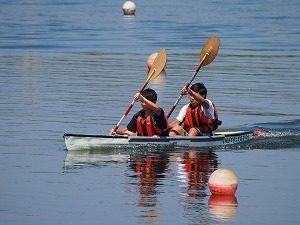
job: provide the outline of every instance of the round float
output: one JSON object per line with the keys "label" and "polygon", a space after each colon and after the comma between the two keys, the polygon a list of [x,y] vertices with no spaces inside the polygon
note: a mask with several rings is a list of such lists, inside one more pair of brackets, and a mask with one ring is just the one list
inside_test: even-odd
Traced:
{"label": "round float", "polygon": [[209,179],[209,188],[212,194],[215,195],[234,195],[237,189],[238,185],[238,179],[236,175],[232,170],[224,168],[220,168],[212,173]]}
{"label": "round float", "polygon": [[122,8],[124,15],[134,15],[136,10],[136,6],[134,2],[130,1],[126,1],[123,5]]}

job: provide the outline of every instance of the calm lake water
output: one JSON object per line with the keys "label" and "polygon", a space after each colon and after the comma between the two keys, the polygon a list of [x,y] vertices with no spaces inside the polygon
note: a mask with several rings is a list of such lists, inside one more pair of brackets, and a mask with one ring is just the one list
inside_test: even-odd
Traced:
{"label": "calm lake water", "polygon": [[[123,17],[121,8],[124,1],[116,0],[43,0],[6,1],[0,0],[0,170],[0,225],[27,224],[179,224],[266,224],[299,224],[300,193],[300,105],[300,31],[300,2],[295,0],[285,1],[281,0],[251,1],[234,0],[222,1],[195,0],[183,1],[137,1],[137,11],[135,17]],[[103,151],[67,153],[62,136],[64,132],[106,134],[118,121],[131,101],[132,97],[145,80],[147,56],[165,47],[168,53],[167,76],[149,85],[159,93],[159,105],[168,111],[185,83],[190,79],[199,63],[198,55],[205,42],[212,35],[217,35],[221,41],[219,53],[214,62],[202,69],[195,80],[204,82],[208,89],[208,97],[217,104],[223,124],[219,130],[251,130],[259,128],[269,131],[266,135],[241,145],[212,149],[170,149],[166,151],[155,149],[119,149]],[[224,198],[211,196],[207,184],[210,174],[221,166],[234,170],[240,180],[236,197]],[[175,117],[182,105],[187,103],[189,99],[183,98],[171,118]],[[140,109],[138,103],[132,111]],[[133,113],[123,123],[124,127]]]}

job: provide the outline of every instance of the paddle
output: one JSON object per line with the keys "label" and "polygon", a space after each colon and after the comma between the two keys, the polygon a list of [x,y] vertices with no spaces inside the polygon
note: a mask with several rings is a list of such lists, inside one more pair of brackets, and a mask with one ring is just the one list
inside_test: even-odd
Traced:
{"label": "paddle", "polygon": [[[167,56],[166,49],[162,49],[158,54],[155,59],[151,68],[148,72],[147,78],[145,82],[141,88],[139,89],[139,93],[143,91],[145,89],[149,82],[153,80],[160,75],[161,72],[164,68],[166,64]],[[128,114],[134,105],[136,100],[134,98],[133,100],[115,127],[113,131],[114,132],[118,129],[122,121]]]}
{"label": "paddle", "polygon": [[[206,42],[200,53],[200,63],[197,68],[196,67],[195,73],[191,79],[185,86],[187,88],[189,87],[195,78],[201,68],[211,63],[215,58],[217,56],[220,44],[220,41],[218,37],[214,36],[211,36]],[[167,115],[167,118],[169,118],[172,113],[179,102],[183,96],[182,92],[175,102],[171,109]]]}

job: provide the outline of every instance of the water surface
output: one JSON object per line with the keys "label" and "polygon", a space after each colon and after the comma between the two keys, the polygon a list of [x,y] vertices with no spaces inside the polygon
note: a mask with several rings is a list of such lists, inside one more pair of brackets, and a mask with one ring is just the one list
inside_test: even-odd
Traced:
{"label": "water surface", "polygon": [[[63,224],[265,224],[299,224],[300,198],[298,188],[300,181],[298,176],[300,155],[299,143],[300,123],[299,109],[300,91],[299,1],[270,0],[249,2],[238,0],[220,1],[194,0],[179,2],[170,0],[162,1],[137,1],[136,17],[123,17],[121,9],[123,1],[68,0],[34,1],[2,1],[0,3],[0,159],[1,179],[0,194],[0,224]],[[168,53],[167,76],[149,85],[159,93],[159,103],[167,112],[185,83],[190,79],[199,63],[198,55],[207,38],[216,34],[221,39],[221,48],[214,62],[201,70],[195,81],[205,83],[208,89],[208,97],[216,103],[223,123],[219,130],[244,130],[263,129],[269,131],[266,135],[244,144],[218,149],[169,149],[165,151],[154,149],[118,149],[106,151],[67,153],[62,138],[63,132],[106,134],[119,120],[136,92],[145,80],[147,56],[165,47]],[[219,167],[227,167],[235,171],[239,178],[239,187],[235,198],[215,198],[211,196],[207,184],[210,174]],[[171,118],[175,117],[181,106],[189,101],[185,98],[180,103]],[[133,113],[122,123],[125,127]],[[138,103],[132,111],[140,109]]]}

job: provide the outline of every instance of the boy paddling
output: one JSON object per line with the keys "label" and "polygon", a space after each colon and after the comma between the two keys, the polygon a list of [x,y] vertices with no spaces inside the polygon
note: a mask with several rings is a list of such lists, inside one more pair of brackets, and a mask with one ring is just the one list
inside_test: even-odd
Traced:
{"label": "boy paddling", "polygon": [[133,116],[126,129],[121,129],[114,131],[114,129],[111,130],[110,135],[116,135],[114,134],[133,136],[137,135],[138,136],[168,136],[167,129],[167,121],[163,109],[156,104],[157,100],[157,93],[149,88],[144,90],[140,93],[136,93],[134,97],[135,100],[141,102],[142,109]]}
{"label": "boy paddling", "polygon": [[169,135],[172,136],[178,135],[185,136],[196,136],[203,135],[208,136],[212,135],[213,130],[215,130],[219,124],[221,124],[217,117],[218,117],[215,106],[210,100],[206,98],[207,94],[207,90],[203,83],[195,83],[189,88],[184,87],[181,94],[190,96],[190,103],[184,106],[183,106],[175,120],[169,124],[170,131]]}

